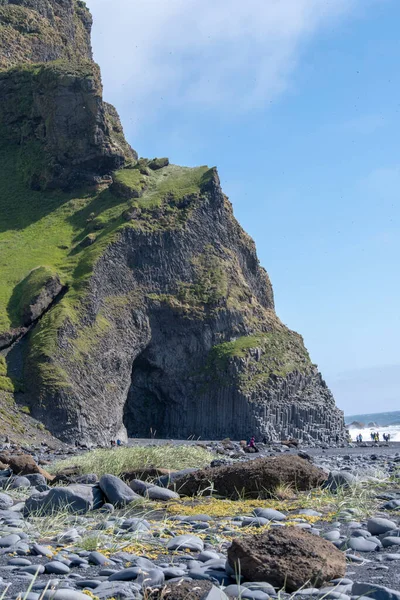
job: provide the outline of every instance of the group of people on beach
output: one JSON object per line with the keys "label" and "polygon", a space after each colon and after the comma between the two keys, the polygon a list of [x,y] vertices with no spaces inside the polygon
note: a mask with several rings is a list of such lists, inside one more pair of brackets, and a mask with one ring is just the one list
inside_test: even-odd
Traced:
{"label": "group of people on beach", "polygon": [[119,439],[115,440],[111,440],[110,443],[110,444],[112,448],[118,446],[118,447],[122,446],[122,441]]}
{"label": "group of people on beach", "polygon": [[[371,441],[375,443],[381,442],[380,441],[380,436],[379,432],[372,432],[370,433]],[[363,441],[363,437],[361,433],[356,436],[356,442],[358,443],[362,443]],[[388,434],[384,433],[383,436],[382,436],[385,442],[389,442],[391,438],[390,434]]]}
{"label": "group of people on beach", "polygon": [[[376,443],[380,441],[380,436],[379,432],[371,432],[370,436],[372,441]],[[384,433],[383,436],[382,436],[385,442],[389,442],[391,438],[390,434],[388,433],[389,434]]]}

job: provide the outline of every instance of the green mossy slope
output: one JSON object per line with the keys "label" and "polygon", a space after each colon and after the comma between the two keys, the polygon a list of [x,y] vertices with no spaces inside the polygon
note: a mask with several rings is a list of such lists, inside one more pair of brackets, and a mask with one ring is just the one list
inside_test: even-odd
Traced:
{"label": "green mossy slope", "polygon": [[[45,318],[47,327],[40,327],[33,337],[33,343],[38,352],[48,355],[52,352],[55,330],[68,317],[73,321],[77,319],[76,309],[85,294],[86,285],[97,260],[122,227],[152,228],[174,226],[180,220],[175,218],[180,211],[175,204],[188,194],[200,194],[200,187],[207,167],[192,169],[170,166],[145,176],[141,175],[137,169],[127,169],[116,174],[116,179],[128,186],[137,187],[139,198],[127,200],[112,192],[105,186],[68,193],[57,191],[38,192],[28,189],[18,168],[19,148],[8,145],[0,147],[0,212],[2,216],[0,227],[0,333],[21,325],[21,309],[39,290],[41,281],[51,274],[57,273],[68,291],[62,301]],[[138,217],[133,219],[126,218],[126,211],[140,208]],[[153,207],[163,207],[162,216],[152,213]],[[89,237],[90,246],[82,242]]]}

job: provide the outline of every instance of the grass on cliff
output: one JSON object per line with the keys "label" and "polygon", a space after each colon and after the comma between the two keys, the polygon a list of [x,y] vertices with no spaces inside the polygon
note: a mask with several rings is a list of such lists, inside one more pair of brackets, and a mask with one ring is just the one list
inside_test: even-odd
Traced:
{"label": "grass on cliff", "polygon": [[304,346],[302,336],[282,326],[278,329],[267,333],[240,337],[235,340],[214,346],[209,354],[207,368],[208,372],[217,378],[219,373],[225,373],[228,365],[235,358],[247,360],[247,368],[240,375],[240,383],[244,392],[250,392],[259,384],[266,382],[271,375],[284,377],[289,373],[295,371],[306,373],[310,368],[312,364],[308,353]]}
{"label": "grass on cliff", "polygon": [[144,446],[94,450],[79,456],[56,462],[51,468],[52,473],[56,473],[67,467],[77,466],[82,474],[94,473],[100,477],[104,474],[112,474],[118,476],[122,473],[149,468],[160,468],[174,470],[178,470],[191,467],[203,467],[208,465],[215,457],[212,453],[200,447],[194,446],[167,446]]}
{"label": "grass on cliff", "polygon": [[129,187],[136,190],[140,193],[144,190],[143,196],[131,203],[131,204],[140,208],[149,209],[161,206],[163,198],[167,196],[173,197],[177,202],[186,196],[199,193],[203,178],[209,171],[208,167],[204,166],[195,168],[190,168],[173,165],[168,165],[170,166],[154,171],[149,170],[150,176],[143,176],[138,169],[126,169],[119,171],[116,175],[116,181],[120,182]]}

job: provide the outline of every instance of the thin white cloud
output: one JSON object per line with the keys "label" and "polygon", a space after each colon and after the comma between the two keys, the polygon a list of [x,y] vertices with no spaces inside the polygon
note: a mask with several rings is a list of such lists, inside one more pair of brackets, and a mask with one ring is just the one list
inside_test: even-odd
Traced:
{"label": "thin white cloud", "polygon": [[160,106],[178,109],[183,106],[219,111],[221,115],[236,115],[263,106],[285,90],[304,43],[315,33],[352,9],[358,0],[87,0],[95,18],[94,37],[95,57],[102,67],[107,99],[119,104],[123,111],[130,107],[141,120],[147,114],[156,112]]}

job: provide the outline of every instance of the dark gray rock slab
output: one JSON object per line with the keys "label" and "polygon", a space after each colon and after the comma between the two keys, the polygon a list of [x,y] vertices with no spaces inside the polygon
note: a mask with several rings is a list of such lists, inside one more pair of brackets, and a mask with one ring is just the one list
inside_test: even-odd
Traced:
{"label": "dark gray rock slab", "polygon": [[8,488],[12,489],[27,488],[31,487],[31,484],[28,478],[24,476],[17,476],[12,478]]}
{"label": "dark gray rock slab", "polygon": [[374,600],[400,600],[400,591],[394,590],[377,584],[371,583],[355,582],[353,586],[352,593],[353,596],[366,596]]}
{"label": "dark gray rock slab", "polygon": [[12,498],[8,495],[4,493],[0,493],[0,510],[8,510],[14,503]]}
{"label": "dark gray rock slab", "polygon": [[400,537],[396,537],[390,536],[388,537],[384,537],[382,540],[382,546],[385,547],[396,546],[400,546]]}
{"label": "dark gray rock slab", "polygon": [[58,487],[52,488],[49,492],[45,492],[32,496],[25,501],[24,516],[28,516],[36,513],[42,515],[46,515],[53,514],[53,512],[66,510],[68,512],[75,514],[83,514],[100,506],[103,502],[103,498],[99,488],[95,486],[84,485],[80,484],[74,484],[66,488]]}
{"label": "dark gray rock slab", "polygon": [[112,561],[107,557],[101,553],[97,551],[92,551],[87,558],[88,562],[94,565],[100,566],[112,564]]}
{"label": "dark gray rock slab", "polygon": [[142,571],[137,578],[136,582],[144,589],[149,588],[162,587],[165,581],[165,578],[163,570],[158,568],[154,568],[147,571]]}
{"label": "dark gray rock slab", "polygon": [[367,524],[367,528],[369,532],[373,535],[378,535],[386,533],[388,531],[393,530],[397,528],[397,524],[390,520],[382,518],[376,517],[368,520]]}
{"label": "dark gray rock slab", "polygon": [[137,566],[133,567],[129,567],[115,573],[111,575],[108,579],[110,582],[115,581],[135,581],[142,572],[142,568]]}
{"label": "dark gray rock slab", "polygon": [[43,565],[39,564],[30,564],[32,565],[22,566],[18,571],[18,573],[28,573],[34,575],[39,575],[44,573],[45,572],[45,568]]}
{"label": "dark gray rock slab", "polygon": [[44,476],[39,473],[33,473],[35,474],[30,474],[23,476],[30,482],[31,486],[35,487],[44,485],[47,486],[47,481]]}
{"label": "dark gray rock slab", "polygon": [[18,543],[21,539],[19,535],[17,534],[9,534],[11,535],[7,535],[0,538],[0,548],[8,548],[13,546]]}
{"label": "dark gray rock slab", "polygon": [[167,549],[172,551],[175,550],[186,550],[202,552],[204,548],[204,543],[201,538],[195,536],[187,535],[180,535],[170,540],[167,545]]}
{"label": "dark gray rock slab", "polygon": [[345,547],[350,548],[356,552],[375,552],[379,548],[379,544],[372,542],[368,539],[361,537],[352,537],[345,542]]}
{"label": "dark gray rock slab", "polygon": [[45,568],[46,573],[58,575],[65,575],[69,573],[70,573],[70,568],[65,564],[59,561],[52,561],[47,563],[46,564],[44,568]]}
{"label": "dark gray rock slab", "polygon": [[267,519],[267,520],[282,521],[286,520],[287,519],[286,515],[279,511],[272,509],[267,509],[257,508],[253,511],[255,516]]}
{"label": "dark gray rock slab", "polygon": [[355,476],[350,473],[346,471],[331,471],[326,482],[324,483],[324,487],[329,488],[333,492],[337,491],[337,489],[343,488],[347,488],[355,485],[357,480]]}
{"label": "dark gray rock slab", "polygon": [[119,478],[111,474],[107,474],[102,476],[99,483],[100,487],[109,503],[116,507],[123,507],[135,501],[140,500],[140,496],[137,494],[126,484]]}

